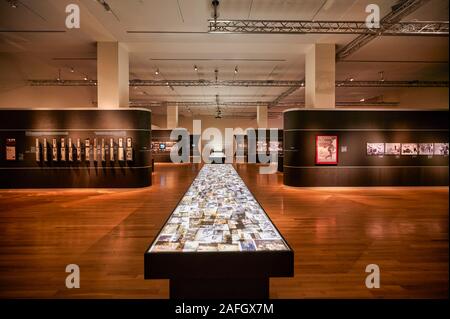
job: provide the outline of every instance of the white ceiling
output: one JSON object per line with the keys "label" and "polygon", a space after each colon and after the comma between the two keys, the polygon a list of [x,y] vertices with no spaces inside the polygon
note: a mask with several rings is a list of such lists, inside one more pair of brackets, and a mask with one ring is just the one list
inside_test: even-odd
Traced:
{"label": "white ceiling", "polygon": [[[212,16],[211,0],[107,0],[114,13],[106,12],[96,0],[21,0],[18,8],[12,9],[5,0],[0,0],[0,29],[4,31],[21,31],[53,30],[66,31],[59,33],[25,32],[0,32],[0,58],[8,58],[15,62],[23,79],[55,79],[60,68],[64,79],[96,78],[96,42],[117,40],[126,44],[130,54],[130,79],[214,79],[214,69],[219,69],[219,80],[301,80],[304,76],[304,54],[311,44],[319,42],[337,43],[338,48],[350,42],[356,36],[348,35],[263,35],[207,34],[207,22]],[[375,80],[379,78],[379,71],[383,71],[387,80],[448,80],[448,38],[400,37],[379,37],[337,65],[337,80],[343,80],[350,77],[361,80]],[[365,8],[372,0],[221,0],[219,8],[219,18],[240,19],[320,20],[365,20]],[[130,88],[130,99],[144,101],[214,101],[217,93],[223,102],[234,101],[272,101],[287,88],[246,87],[176,87],[172,89],[165,87]],[[432,0],[404,20],[448,20],[448,0]],[[352,90],[338,88],[337,101],[356,101],[365,96],[370,97],[382,94],[393,89],[364,89]],[[70,3],[78,3],[81,9],[81,30],[65,30],[65,6]],[[397,0],[377,0],[382,16],[389,12]],[[299,89],[284,100],[288,102],[303,101],[304,97],[303,89]],[[193,108],[193,112],[213,114],[214,108]],[[1,74],[0,79],[5,82],[13,75]],[[245,109],[233,108],[236,114]],[[239,71],[236,75],[233,70],[237,65]],[[159,108],[154,112],[164,112],[164,108]],[[129,31],[144,31],[140,33],[129,33]],[[161,72],[155,76],[156,67]],[[198,65],[198,71],[194,70],[193,65]]]}

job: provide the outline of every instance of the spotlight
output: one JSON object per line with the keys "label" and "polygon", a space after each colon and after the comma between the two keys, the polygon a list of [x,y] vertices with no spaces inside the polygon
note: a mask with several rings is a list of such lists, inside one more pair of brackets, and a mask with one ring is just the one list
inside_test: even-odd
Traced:
{"label": "spotlight", "polygon": [[18,7],[18,4],[16,0],[7,0],[7,1],[12,9],[13,7],[14,9]]}
{"label": "spotlight", "polygon": [[197,71],[198,71],[198,68],[195,64],[194,66],[194,70]]}
{"label": "spotlight", "polygon": [[159,68],[157,68],[155,72],[155,75],[159,75]]}
{"label": "spotlight", "polygon": [[365,98],[361,98],[360,101],[360,102],[364,102],[365,100]]}
{"label": "spotlight", "polygon": [[75,71],[73,67],[71,67],[70,72],[70,73],[74,73]]}
{"label": "spotlight", "polygon": [[238,66],[235,66],[234,73],[237,74],[238,72]]}
{"label": "spotlight", "polygon": [[349,81],[352,82],[354,81],[354,78],[350,78]]}
{"label": "spotlight", "polygon": [[88,79],[87,75],[86,77],[85,75],[83,78],[84,81],[87,81]]}

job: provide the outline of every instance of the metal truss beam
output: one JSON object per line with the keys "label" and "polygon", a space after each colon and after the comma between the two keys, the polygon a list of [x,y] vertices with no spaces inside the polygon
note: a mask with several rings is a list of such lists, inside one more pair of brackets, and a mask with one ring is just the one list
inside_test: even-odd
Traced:
{"label": "metal truss beam", "polygon": [[[352,41],[340,49],[336,54],[336,60],[338,61],[347,57],[374,39],[379,35],[383,35],[385,33],[396,33],[400,28],[400,33],[404,31],[404,35],[410,35],[415,32],[419,35],[422,29],[417,25],[406,25],[406,23],[399,23],[402,19],[418,9],[431,0],[404,0],[397,5],[392,7],[391,12],[381,19],[380,24],[381,28],[378,29],[379,33],[374,33],[366,30],[365,34],[360,35]],[[438,24],[434,26],[430,24],[430,28],[436,27],[437,35],[448,34],[448,21],[441,25],[438,21]],[[434,31],[428,30],[424,35],[429,35]],[[427,29],[429,25],[424,25],[423,30]],[[440,30],[442,26],[443,30]]]}
{"label": "metal truss beam", "polygon": [[[239,80],[219,81],[193,80],[169,80],[165,81],[143,80],[130,80],[130,86],[148,86],[159,87],[163,86],[182,87],[225,87],[229,86],[240,87],[289,87],[289,89],[283,93],[275,100],[272,103],[276,104],[300,87],[305,85],[305,81],[277,81]],[[449,87],[449,81],[420,81],[416,80],[408,81],[350,81],[336,81],[336,87]],[[95,80],[86,81],[78,80],[29,80],[29,86],[96,86],[97,84]]]}
{"label": "metal truss beam", "polygon": [[390,23],[389,21],[384,22],[379,29],[369,29],[364,21],[297,21],[275,20],[209,20],[209,33],[227,33],[250,34],[364,34],[391,36],[448,36],[449,32],[449,23],[444,21],[440,22],[429,21],[399,22]]}
{"label": "metal truss beam", "polygon": [[[223,107],[244,107],[255,108],[258,106],[265,105],[269,106],[271,102],[256,101],[256,102],[243,101],[239,101],[221,102],[218,104],[214,101],[167,101],[163,102],[157,101],[136,100],[130,101],[130,105],[134,107],[161,107],[169,105],[176,105],[180,107],[222,107],[222,110],[227,110]],[[363,102],[355,101],[337,101],[335,106],[396,106],[400,103],[396,102],[387,102],[367,101]],[[304,107],[304,101],[299,101],[295,102],[291,102],[281,103],[276,106],[279,108],[283,108]]]}

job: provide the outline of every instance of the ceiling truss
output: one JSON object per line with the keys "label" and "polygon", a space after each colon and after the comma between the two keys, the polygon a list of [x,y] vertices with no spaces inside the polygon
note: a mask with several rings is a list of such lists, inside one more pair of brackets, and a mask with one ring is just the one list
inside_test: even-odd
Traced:
{"label": "ceiling truss", "polygon": [[387,23],[382,24],[380,28],[367,29],[366,23],[358,21],[297,21],[275,20],[209,20],[209,33],[227,33],[250,34],[365,34],[377,36],[381,35],[386,36],[449,36],[449,22],[419,21],[409,22]]}
{"label": "ceiling truss", "polygon": [[[135,87],[196,87],[280,87],[290,87],[290,89],[283,94],[289,95],[299,87],[305,87],[305,81],[282,81],[266,80],[262,81],[256,80],[228,80],[220,81],[198,80],[168,80],[164,81],[154,80],[130,80],[130,86]],[[353,81],[348,80],[344,81],[336,81],[336,87],[360,87],[364,88],[371,87],[449,87],[449,81],[421,81],[417,80],[405,81],[383,81],[379,80],[373,81]],[[28,80],[29,86],[96,86],[97,82],[94,80],[83,81],[85,80]]]}

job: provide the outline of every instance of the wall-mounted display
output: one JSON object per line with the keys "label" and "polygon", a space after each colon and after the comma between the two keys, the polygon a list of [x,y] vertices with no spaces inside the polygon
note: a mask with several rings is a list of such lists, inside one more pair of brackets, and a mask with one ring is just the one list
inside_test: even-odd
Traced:
{"label": "wall-mounted display", "polygon": [[105,144],[105,140],[106,139],[102,138],[101,143],[101,161],[104,162],[106,161],[106,155]]}
{"label": "wall-mounted display", "polygon": [[385,147],[384,143],[367,143],[366,145],[367,155],[371,156],[375,156],[384,155],[385,153]]}
{"label": "wall-mounted display", "polygon": [[132,161],[133,159],[133,154],[132,139],[131,137],[127,137],[126,142],[126,160],[128,161]]}
{"label": "wall-mounted display", "polygon": [[449,154],[449,143],[434,143],[434,155],[439,155],[448,156]]}
{"label": "wall-mounted display", "polygon": [[80,138],[77,138],[76,143],[76,158],[78,162],[81,162],[82,161],[81,154],[81,142]]}
{"label": "wall-mounted display", "polygon": [[45,137],[43,140],[43,161],[46,162],[48,161],[48,155],[47,144],[47,140]]}
{"label": "wall-mounted display", "polygon": [[58,153],[57,142],[56,138],[53,138],[52,141],[52,161],[58,161]]}
{"label": "wall-mounted display", "polygon": [[125,160],[124,155],[124,151],[123,138],[119,138],[118,141],[118,161],[123,161]]}
{"label": "wall-mounted display", "polygon": [[115,158],[114,160],[114,139],[112,138],[110,138],[109,151],[109,157],[111,158],[109,158],[111,162],[114,162]]}
{"label": "wall-mounted display", "polygon": [[401,146],[401,155],[418,155],[418,144],[416,143],[402,143]]}
{"label": "wall-mounted display", "polygon": [[433,143],[419,143],[419,145],[418,150],[419,150],[418,154],[421,155],[426,155],[430,156],[434,154],[434,147]]}
{"label": "wall-mounted display", "polygon": [[63,138],[61,138],[61,161],[66,161],[66,150],[65,139]]}
{"label": "wall-mounted display", "polygon": [[40,146],[39,138],[36,138],[35,141],[35,154],[36,162],[40,162],[41,155]]}
{"label": "wall-mounted display", "polygon": [[98,154],[98,149],[97,138],[94,138],[93,141],[93,158],[94,162],[97,162]]}
{"label": "wall-mounted display", "polygon": [[321,164],[325,165],[336,164],[338,163],[338,136],[334,135],[316,135],[316,164]]}
{"label": "wall-mounted display", "polygon": [[184,252],[193,251],[197,252],[220,251],[284,251],[289,249],[286,243],[271,222],[262,208],[250,192],[231,164],[205,164],[172,214],[149,250],[149,252]]}
{"label": "wall-mounted display", "polygon": [[14,138],[7,138],[6,141],[6,160],[8,161],[12,161],[16,160],[16,139]]}
{"label": "wall-mounted display", "polygon": [[385,155],[400,155],[401,153],[401,144],[399,143],[385,143]]}
{"label": "wall-mounted display", "polygon": [[68,161],[71,162],[73,161],[73,147],[72,140],[69,136],[68,141]]}

